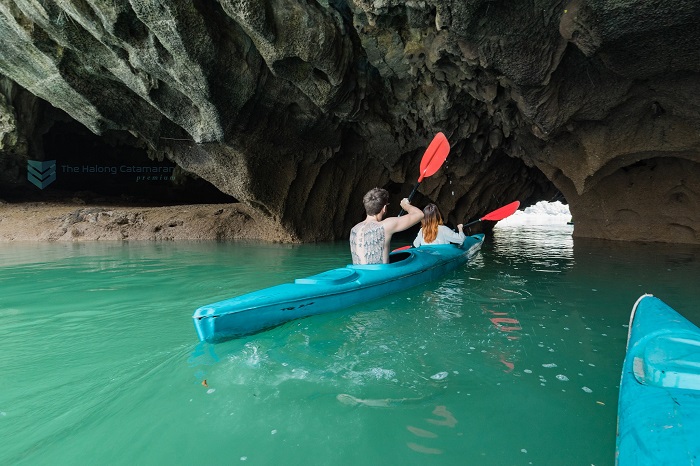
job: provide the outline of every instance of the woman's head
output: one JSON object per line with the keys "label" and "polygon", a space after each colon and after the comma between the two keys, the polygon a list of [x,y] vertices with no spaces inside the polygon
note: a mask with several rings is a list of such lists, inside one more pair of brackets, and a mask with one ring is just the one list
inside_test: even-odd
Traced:
{"label": "woman's head", "polygon": [[389,197],[389,193],[385,189],[381,188],[374,188],[366,193],[363,198],[363,202],[367,215],[375,215],[379,214],[384,207],[388,204]]}
{"label": "woman's head", "polygon": [[430,243],[434,241],[437,236],[438,226],[444,224],[440,213],[436,205],[431,203],[425,206],[423,210],[424,214],[424,218],[421,222],[423,233],[424,242]]}

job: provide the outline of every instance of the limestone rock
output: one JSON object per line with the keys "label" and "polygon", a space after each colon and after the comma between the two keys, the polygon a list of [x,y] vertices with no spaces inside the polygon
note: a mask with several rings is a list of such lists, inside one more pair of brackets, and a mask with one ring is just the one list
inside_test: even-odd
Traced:
{"label": "limestone rock", "polygon": [[375,185],[390,188],[395,204],[412,189],[422,153],[436,132],[445,132],[453,148],[444,168],[422,184],[415,202],[436,201],[452,223],[470,219],[518,198],[524,205],[562,193],[574,214],[576,236],[637,240],[700,242],[699,191],[692,180],[700,178],[700,35],[698,31],[700,4],[695,0],[621,2],[614,0],[499,2],[491,0],[321,0],[315,3],[286,0],[152,1],[65,0],[60,2],[0,0],[0,189],[24,184],[26,159],[44,159],[43,137],[68,118],[79,122],[95,134],[143,148],[152,159],[169,159],[239,200],[296,240],[312,241],[344,237],[362,216],[361,196]]}

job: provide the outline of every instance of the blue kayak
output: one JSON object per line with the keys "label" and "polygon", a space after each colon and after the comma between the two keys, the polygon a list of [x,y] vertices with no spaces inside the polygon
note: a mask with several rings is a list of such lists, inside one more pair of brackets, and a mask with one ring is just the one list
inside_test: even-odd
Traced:
{"label": "blue kayak", "polygon": [[700,464],[700,329],[656,297],[646,294],[639,298],[632,310],[626,356],[624,362],[619,393],[616,462],[620,465],[683,465]]}
{"label": "blue kayak", "polygon": [[199,340],[213,343],[258,332],[294,319],[335,311],[401,291],[436,279],[464,264],[479,251],[484,239],[483,233],[466,237],[462,245],[444,245],[424,246],[391,252],[389,264],[365,265],[349,265],[304,278],[297,279],[292,283],[282,284],[253,292],[198,308],[192,316]]}

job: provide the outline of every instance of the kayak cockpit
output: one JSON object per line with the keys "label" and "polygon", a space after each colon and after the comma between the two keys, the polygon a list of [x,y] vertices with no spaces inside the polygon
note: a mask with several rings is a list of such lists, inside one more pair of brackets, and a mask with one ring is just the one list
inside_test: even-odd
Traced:
{"label": "kayak cockpit", "polygon": [[393,253],[389,255],[389,263],[392,264],[400,262],[412,257],[411,253],[407,251],[398,251],[400,252]]}
{"label": "kayak cockpit", "polygon": [[649,340],[641,351],[641,355],[634,358],[633,363],[633,369],[634,375],[638,382],[647,385],[665,388],[676,388],[700,391],[700,339],[695,335],[673,335],[665,334],[656,336]]}
{"label": "kayak cockpit", "polygon": [[414,252],[410,250],[394,252],[389,254],[389,258],[390,262],[387,264],[352,264],[347,266],[347,268],[357,270],[383,270],[406,266],[414,262],[416,257]]}

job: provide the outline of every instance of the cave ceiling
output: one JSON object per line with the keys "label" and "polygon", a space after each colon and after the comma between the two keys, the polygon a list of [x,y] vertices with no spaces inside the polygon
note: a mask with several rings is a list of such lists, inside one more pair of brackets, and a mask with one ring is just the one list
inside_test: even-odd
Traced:
{"label": "cave ceiling", "polygon": [[387,187],[397,202],[415,185],[421,156],[437,131],[446,134],[452,149],[444,167],[421,184],[415,203],[436,202],[453,225],[517,199],[525,205],[540,200],[565,199],[574,217],[574,235],[612,239],[700,243],[700,3],[695,0],[660,1],[582,0],[563,1],[435,0],[418,1],[380,0],[224,0],[214,1],[0,0],[0,184],[20,183],[27,158],[43,159],[42,138],[57,121],[75,120],[96,135],[133,146],[152,159],[169,160],[279,224],[300,241],[342,238],[362,216],[361,196],[373,186]]}

